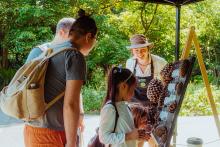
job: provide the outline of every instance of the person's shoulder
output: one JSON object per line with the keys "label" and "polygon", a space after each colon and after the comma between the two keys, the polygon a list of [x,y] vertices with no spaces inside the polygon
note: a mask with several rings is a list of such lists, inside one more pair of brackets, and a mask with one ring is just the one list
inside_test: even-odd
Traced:
{"label": "person's shoulder", "polygon": [[35,47],[31,49],[30,53],[29,53],[25,63],[26,63],[39,56],[42,52],[40,48],[36,47]]}
{"label": "person's shoulder", "polygon": [[108,103],[109,104],[105,104],[102,109],[101,112],[110,113],[115,113],[116,112],[114,106],[113,105]]}
{"label": "person's shoulder", "polygon": [[167,61],[163,58],[157,55],[151,54],[152,60],[155,62],[163,63],[167,63]]}
{"label": "person's shoulder", "polygon": [[66,58],[73,58],[84,59],[84,55],[78,50],[75,48],[69,48],[65,51],[64,52]]}
{"label": "person's shoulder", "polygon": [[42,52],[48,50],[46,49],[50,48],[51,43],[49,42],[47,42],[43,44],[37,46],[36,48],[39,48]]}
{"label": "person's shoulder", "polygon": [[35,47],[31,49],[30,53],[37,52],[42,52],[42,51],[39,47]]}
{"label": "person's shoulder", "polygon": [[135,58],[133,57],[129,57],[131,58],[127,59],[127,62],[134,62],[135,60]]}
{"label": "person's shoulder", "polygon": [[126,64],[127,67],[129,67],[135,63],[135,58],[131,57],[132,58],[127,59]]}

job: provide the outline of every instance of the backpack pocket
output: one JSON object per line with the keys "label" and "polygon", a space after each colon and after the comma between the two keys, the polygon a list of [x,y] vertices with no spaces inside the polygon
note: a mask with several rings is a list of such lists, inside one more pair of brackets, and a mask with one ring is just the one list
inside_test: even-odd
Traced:
{"label": "backpack pocket", "polygon": [[35,119],[43,115],[45,111],[46,105],[44,98],[44,89],[40,87],[35,87],[37,88],[27,89],[27,110],[29,114],[29,118],[31,119]]}

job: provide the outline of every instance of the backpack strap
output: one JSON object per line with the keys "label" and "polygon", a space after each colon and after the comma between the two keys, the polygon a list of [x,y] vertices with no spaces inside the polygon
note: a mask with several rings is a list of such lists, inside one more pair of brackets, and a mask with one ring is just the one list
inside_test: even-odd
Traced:
{"label": "backpack strap", "polygon": [[[50,48],[48,49],[47,50],[45,54],[49,60],[50,57],[51,58],[60,53],[68,50],[77,50],[74,48],[65,48],[59,51],[55,52],[54,53],[52,48]],[[45,110],[47,110],[60,99],[64,96],[65,92],[64,91],[62,92],[54,98],[53,99],[53,100],[49,102],[46,106]]]}
{"label": "backpack strap", "polygon": [[116,105],[110,101],[111,102],[106,103],[109,104],[113,105],[116,111],[115,123],[114,127],[114,131],[112,132],[115,132],[118,120],[119,116],[119,115]]}
{"label": "backpack strap", "polygon": [[60,99],[64,96],[65,92],[62,92],[58,95],[51,101],[47,104],[45,110],[47,110]]}
{"label": "backpack strap", "polygon": [[78,50],[75,48],[65,48],[58,51],[56,51],[54,52],[52,48],[49,48],[46,52],[46,54],[47,58],[51,58],[57,55],[58,54],[59,54],[65,51],[72,50]]}
{"label": "backpack strap", "polygon": [[[117,124],[119,116],[119,114],[116,106],[114,102],[113,104],[111,101],[106,104],[110,104],[113,105],[116,111],[115,122],[114,129],[112,133],[114,133],[116,129]],[[111,144],[109,144],[109,147],[111,147]]]}

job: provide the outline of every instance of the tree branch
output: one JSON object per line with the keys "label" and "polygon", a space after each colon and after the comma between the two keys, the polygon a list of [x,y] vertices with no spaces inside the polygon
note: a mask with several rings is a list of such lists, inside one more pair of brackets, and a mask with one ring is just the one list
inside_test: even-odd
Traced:
{"label": "tree branch", "polygon": [[[150,25],[151,26],[154,19],[156,15],[157,11],[159,5],[157,4],[154,11],[152,18],[148,26],[147,25],[147,29],[145,31],[148,31],[150,29]],[[144,32],[146,33],[148,32]]]}
{"label": "tree branch", "polygon": [[141,9],[141,22],[144,29],[144,34],[146,34],[150,28],[150,27],[152,24],[157,12],[158,8],[159,5],[157,4],[154,11],[153,15],[149,23],[147,22],[146,17],[146,7],[147,3],[144,3],[143,7]]}
{"label": "tree branch", "polygon": [[144,3],[143,7],[141,9],[141,22],[143,27],[146,33],[147,28],[146,23],[147,25],[147,21],[145,20],[144,19],[144,15],[143,17],[144,14],[143,13],[145,10],[147,3]]}

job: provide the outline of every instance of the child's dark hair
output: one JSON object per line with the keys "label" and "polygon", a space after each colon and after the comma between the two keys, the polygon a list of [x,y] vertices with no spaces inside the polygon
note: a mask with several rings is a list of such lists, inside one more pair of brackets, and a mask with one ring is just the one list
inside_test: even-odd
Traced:
{"label": "child's dark hair", "polygon": [[79,16],[73,24],[70,30],[69,35],[72,35],[73,34],[77,36],[78,37],[80,37],[87,34],[87,33],[91,33],[92,37],[95,37],[97,33],[97,28],[95,20],[89,16],[87,16],[84,10],[80,9],[78,13]]}
{"label": "child's dark hair", "polygon": [[114,105],[115,103],[115,98],[117,93],[119,92],[117,87],[119,83],[124,82],[125,82],[129,87],[136,83],[136,79],[135,77],[129,69],[115,67],[113,68],[112,68],[109,74],[108,81],[107,92],[106,97],[103,103],[103,107],[105,103],[106,105],[106,102],[111,101]]}

